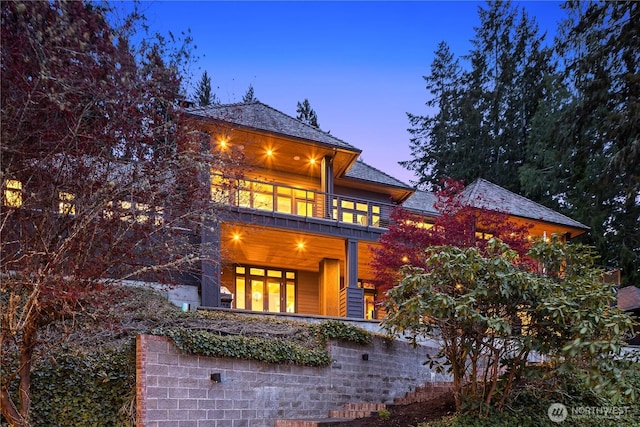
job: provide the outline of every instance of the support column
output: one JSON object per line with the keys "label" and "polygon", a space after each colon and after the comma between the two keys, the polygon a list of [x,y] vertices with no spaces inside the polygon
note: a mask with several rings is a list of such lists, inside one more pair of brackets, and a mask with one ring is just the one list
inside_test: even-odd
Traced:
{"label": "support column", "polygon": [[329,259],[325,258],[320,261],[319,267],[320,275],[319,282],[320,291],[319,295],[320,299],[320,305],[319,310],[321,315],[332,316],[340,316],[340,302],[339,298],[340,292],[340,264],[338,259]]}
{"label": "support column", "polygon": [[333,176],[333,160],[332,156],[326,156],[322,158],[321,177],[321,188],[325,195],[325,196],[322,208],[323,209],[322,214],[322,218],[330,218],[332,210],[332,199],[331,195],[334,191]]}
{"label": "support column", "polygon": [[342,315],[353,318],[364,318],[364,289],[358,287],[358,240],[348,238],[345,242],[345,250],[346,254],[345,261],[345,286],[341,293],[341,301]]}
{"label": "support column", "polygon": [[201,277],[201,305],[205,307],[220,307],[220,294],[221,272],[219,263],[221,246],[220,229],[219,224],[215,225],[208,221],[202,226],[201,240],[203,255],[203,259],[201,263],[202,270]]}
{"label": "support column", "polygon": [[[220,222],[207,218],[204,221],[200,230],[200,249],[202,254],[200,287],[201,305],[205,307],[220,307],[220,287],[221,281],[220,258],[221,249]],[[199,170],[199,180],[208,203],[210,202],[211,188],[211,173],[209,164]],[[209,133],[203,132],[200,135],[200,151],[206,153],[210,153],[211,149],[211,137]]]}

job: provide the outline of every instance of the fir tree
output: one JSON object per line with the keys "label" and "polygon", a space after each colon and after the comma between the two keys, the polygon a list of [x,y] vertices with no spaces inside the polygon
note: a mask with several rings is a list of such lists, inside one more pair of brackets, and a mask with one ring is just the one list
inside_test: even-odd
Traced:
{"label": "fir tree", "polygon": [[258,100],[254,95],[254,89],[252,85],[253,84],[250,84],[242,100],[243,103],[249,103],[258,102]]}
{"label": "fir tree", "polygon": [[297,110],[296,110],[298,114],[296,118],[304,123],[308,124],[314,127],[319,128],[318,120],[316,113],[310,106],[309,100],[305,98],[305,99],[302,103],[300,102],[297,103]]}
{"label": "fir tree", "polygon": [[198,106],[207,106],[212,104],[217,103],[216,96],[212,92],[211,83],[211,79],[205,70],[199,82],[195,92],[196,99]]}
{"label": "fir tree", "polygon": [[622,268],[623,284],[637,284],[640,280],[640,178],[640,4],[635,2],[571,2],[567,4],[569,17],[563,24],[557,40],[558,50],[565,64],[567,80],[574,98],[565,107],[559,119],[563,122],[562,133],[557,135],[556,142],[571,146],[562,157],[563,168],[571,171],[564,195],[567,200],[568,213],[592,227],[591,241],[601,253],[604,264]]}

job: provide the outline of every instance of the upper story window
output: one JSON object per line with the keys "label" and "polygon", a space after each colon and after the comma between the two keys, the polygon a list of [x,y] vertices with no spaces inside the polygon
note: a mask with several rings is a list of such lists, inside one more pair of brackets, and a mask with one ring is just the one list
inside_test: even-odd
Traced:
{"label": "upper story window", "polygon": [[146,203],[133,202],[128,200],[121,200],[115,203],[111,202],[107,203],[107,209],[104,210],[104,217],[111,218],[117,213],[121,221],[134,221],[142,224],[151,222],[152,220],[154,225],[159,226],[164,224],[164,208],[161,206],[152,206]]}
{"label": "upper story window", "polygon": [[226,203],[240,207],[303,216],[314,216],[316,204],[317,193],[313,191],[269,183],[249,180],[237,180],[236,185],[232,185],[219,175],[212,175],[211,196],[212,201]]}
{"label": "upper story window", "polygon": [[3,187],[3,202],[4,206],[12,207],[17,208],[21,207],[23,203],[23,186],[21,181],[12,179],[5,179]]}
{"label": "upper story window", "polygon": [[61,214],[68,215],[75,215],[76,211],[75,194],[67,192],[59,191],[58,194],[58,207],[57,212]]}
{"label": "upper story window", "polygon": [[380,205],[370,203],[339,198],[334,198],[333,203],[333,218],[343,222],[364,225],[368,225],[376,227],[380,226],[380,219],[381,209]]}

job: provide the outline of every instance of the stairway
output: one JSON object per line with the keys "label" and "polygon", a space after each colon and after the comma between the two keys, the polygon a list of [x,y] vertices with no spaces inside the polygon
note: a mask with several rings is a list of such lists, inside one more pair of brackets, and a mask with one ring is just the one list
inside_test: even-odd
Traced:
{"label": "stairway", "polygon": [[452,387],[451,383],[445,382],[432,382],[416,388],[416,390],[408,393],[403,397],[395,398],[391,404],[377,403],[345,403],[341,409],[329,410],[328,418],[318,419],[284,419],[275,421],[275,427],[339,427],[345,422],[358,418],[363,418],[375,415],[380,411],[388,408],[394,405],[405,405],[413,403],[427,401],[447,392],[451,391]]}

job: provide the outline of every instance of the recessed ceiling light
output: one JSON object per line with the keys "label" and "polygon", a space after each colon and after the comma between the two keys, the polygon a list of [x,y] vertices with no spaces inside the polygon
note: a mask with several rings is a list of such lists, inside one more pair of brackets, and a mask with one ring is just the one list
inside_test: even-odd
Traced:
{"label": "recessed ceiling light", "polygon": [[301,160],[300,159],[300,156],[297,155],[292,158],[297,161]]}

